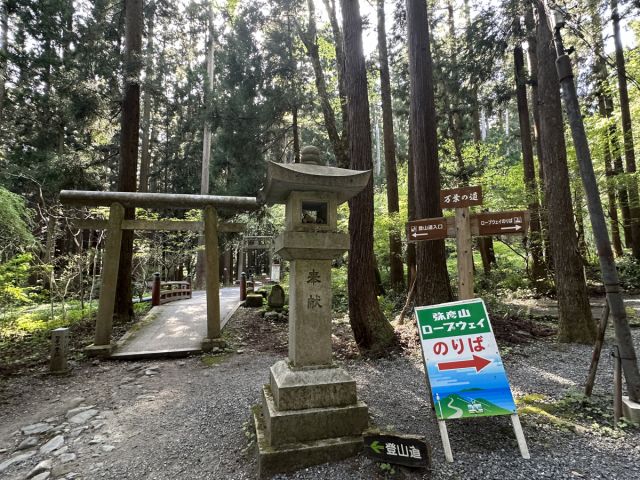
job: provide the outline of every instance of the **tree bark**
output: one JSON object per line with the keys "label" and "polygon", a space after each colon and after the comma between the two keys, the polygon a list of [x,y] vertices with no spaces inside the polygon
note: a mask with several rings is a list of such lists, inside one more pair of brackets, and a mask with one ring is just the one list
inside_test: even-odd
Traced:
{"label": "tree bark", "polygon": [[591,343],[595,337],[595,325],[592,318],[582,263],[578,249],[578,240],[574,224],[564,131],[559,82],[555,65],[555,53],[552,36],[543,0],[535,0],[538,13],[537,45],[540,116],[540,133],[545,173],[545,180],[544,184],[549,214],[549,230],[554,263],[559,312],[559,341],[565,342]]}
{"label": "tree bark", "polygon": [[325,126],[336,160],[337,167],[345,168],[349,168],[349,158],[346,144],[338,131],[335,116],[330,100],[325,78],[324,72],[319,55],[319,50],[317,42],[317,30],[315,18],[315,5],[313,0],[307,0],[309,13],[309,19],[308,28],[306,33],[299,33],[313,67],[316,87],[323,115]]}
{"label": "tree bark", "polygon": [[[366,188],[349,202],[350,211],[349,222],[350,241],[352,246],[349,253],[348,280],[350,321],[355,339],[360,349],[380,354],[395,341],[393,329],[381,312],[376,294],[376,286],[373,241],[373,178]],[[372,167],[371,130],[365,61],[362,42],[362,23],[358,0],[342,0],[345,59],[346,88],[348,101],[349,137],[349,155],[352,169],[369,171]]]}
{"label": "tree bark", "polygon": [[[549,231],[548,210],[547,200],[544,189],[544,152],[541,144],[540,125],[540,109],[538,91],[538,59],[536,29],[534,15],[534,7],[532,2],[525,6],[525,13],[524,18],[527,32],[528,54],[530,69],[531,103],[534,122],[534,132],[537,156],[538,158],[538,179],[541,185],[539,198],[540,202],[540,222],[542,242],[546,267],[548,271],[553,271],[553,264],[552,251]],[[526,5],[530,0],[525,0]]]}
{"label": "tree bark", "polygon": [[[398,181],[396,163],[396,149],[393,123],[392,102],[385,21],[384,0],[378,0],[377,10],[378,28],[378,43],[380,67],[380,82],[382,105],[384,147],[385,169],[387,185],[387,201],[388,213],[392,215],[399,213],[399,204]],[[404,286],[404,270],[402,256],[402,247],[399,229],[393,228],[389,234],[389,247],[390,281],[393,288],[401,290]]]}
{"label": "tree bark", "polygon": [[153,44],[154,38],[154,27],[155,5],[153,2],[149,7],[148,30],[145,64],[145,85],[143,105],[142,126],[141,154],[139,178],[139,192],[148,192],[150,161],[151,108],[153,84],[152,80],[153,74],[153,68],[154,48]]}
{"label": "tree bark", "polygon": [[[599,10],[599,0],[590,0],[590,11],[594,33],[594,53],[596,58],[594,68],[594,74],[597,85],[598,111],[601,117],[607,120],[608,126],[604,133],[603,159],[607,178],[607,194],[609,203],[608,208],[613,247],[615,253],[618,257],[624,254],[620,234],[620,225],[616,201],[616,197],[620,204],[622,216],[622,223],[626,245],[630,247],[632,243],[632,236],[630,226],[630,215],[627,190],[623,182],[619,181],[618,175],[623,172],[621,155],[616,122],[612,119],[613,105],[609,85],[609,78],[607,64],[604,51],[603,28]],[[617,172],[615,165],[619,165],[621,172]]]}
{"label": "tree bark", "polygon": [[[345,66],[344,45],[343,36],[337,18],[335,0],[323,0],[326,9],[329,17],[334,39],[336,62],[338,81],[338,93],[340,101],[341,110],[342,126],[341,138],[345,149],[348,149],[348,122],[347,101],[345,81]],[[348,169],[348,160],[345,166]]]}
{"label": "tree bark", "polygon": [[[410,85],[410,126],[413,155],[415,200],[415,214],[417,218],[428,218],[443,216],[439,201],[440,181],[437,142],[437,128],[434,93],[433,68],[426,3],[422,0],[407,0],[407,19]],[[425,305],[445,302],[453,299],[446,264],[444,241],[439,241],[417,242],[416,247],[417,281],[416,286],[416,300],[419,305]]]}
{"label": "tree bark", "polygon": [[611,6],[614,35],[615,51],[617,72],[623,133],[626,170],[629,175],[628,188],[628,196],[631,218],[632,248],[633,256],[640,261],[640,200],[638,190],[638,182],[635,175],[636,171],[636,166],[633,134],[628,91],[626,67],[619,23],[620,19],[618,8],[618,0],[611,0]]}
{"label": "tree bark", "polygon": [[[413,154],[411,129],[409,129],[408,136],[408,179],[408,221],[416,220],[415,209],[415,191]],[[408,243],[407,248],[407,266],[408,270],[407,274],[408,278],[408,285],[413,286],[415,282],[416,272],[416,243]]]}
{"label": "tree bark", "polygon": [[[140,85],[143,15],[143,0],[125,0],[125,47],[124,70],[124,93],[121,122],[120,156],[118,190],[125,192],[136,192],[140,117]],[[134,232],[126,229],[122,234],[122,240],[116,294],[115,311],[116,319],[120,321],[128,321],[133,315],[132,292],[132,264]],[[129,208],[125,210],[125,219],[133,219],[135,215],[135,209]]]}
{"label": "tree bark", "polygon": [[0,30],[1,28],[0,37],[0,122],[2,122],[4,115],[4,106],[6,95],[6,85],[8,62],[8,15],[7,0],[4,0],[0,6]]}
{"label": "tree bark", "polygon": [[516,91],[520,129],[520,135],[523,157],[524,181],[528,206],[531,215],[530,226],[530,250],[532,262],[531,275],[534,281],[539,281],[545,278],[545,272],[541,241],[540,210],[538,199],[538,189],[536,179],[529,110],[526,87],[526,75],[523,49],[519,43],[514,50],[514,55]]}
{"label": "tree bark", "polygon": [[[623,254],[623,248],[621,240],[617,207],[615,186],[613,182],[615,180],[611,154],[609,129],[608,126],[604,133],[603,158],[605,169],[607,184],[606,184],[608,204],[608,211],[611,234],[612,244],[616,257],[621,257]],[[599,92],[598,99],[598,104],[600,116],[606,119],[607,115],[604,95]]]}

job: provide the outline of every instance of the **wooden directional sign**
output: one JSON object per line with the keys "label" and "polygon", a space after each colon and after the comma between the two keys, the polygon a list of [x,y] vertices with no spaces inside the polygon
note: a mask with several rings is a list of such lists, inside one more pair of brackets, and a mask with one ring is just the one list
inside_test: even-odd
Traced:
{"label": "wooden directional sign", "polygon": [[412,467],[427,467],[430,462],[429,447],[422,437],[414,435],[392,434],[367,434],[366,431],[363,437],[365,452],[370,456],[381,462],[397,464]]}
{"label": "wooden directional sign", "polygon": [[525,234],[528,224],[527,218],[528,216],[526,211],[506,211],[508,212],[483,213],[475,215],[478,225],[478,232],[479,236],[492,235]]}
{"label": "wooden directional sign", "polygon": [[440,204],[441,208],[461,208],[482,205],[483,198],[482,197],[482,190],[480,186],[471,186],[469,187],[463,187],[452,189],[441,190],[440,195]]}
{"label": "wooden directional sign", "polygon": [[418,241],[443,239],[447,237],[447,221],[443,216],[438,218],[434,218],[411,221],[407,223],[407,237],[409,242]]}

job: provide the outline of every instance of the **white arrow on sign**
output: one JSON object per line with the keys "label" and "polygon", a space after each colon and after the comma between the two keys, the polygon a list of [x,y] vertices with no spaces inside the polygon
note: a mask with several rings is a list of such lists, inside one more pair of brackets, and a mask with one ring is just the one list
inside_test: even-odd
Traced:
{"label": "white arrow on sign", "polygon": [[414,232],[412,235],[413,238],[425,236],[429,236],[429,233],[418,234]]}
{"label": "white arrow on sign", "polygon": [[501,230],[512,230],[517,231],[523,228],[519,225],[515,225],[515,226],[506,227],[502,227]]}

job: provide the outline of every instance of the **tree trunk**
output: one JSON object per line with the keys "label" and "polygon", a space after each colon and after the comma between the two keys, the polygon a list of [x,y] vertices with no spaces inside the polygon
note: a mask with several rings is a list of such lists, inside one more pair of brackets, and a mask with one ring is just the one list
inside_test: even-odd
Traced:
{"label": "tree trunk", "polygon": [[599,0],[590,0],[590,11],[594,33],[594,53],[596,58],[594,68],[594,74],[597,85],[598,111],[601,117],[607,120],[607,128],[604,133],[603,159],[607,178],[608,214],[609,214],[613,248],[617,257],[622,256],[624,252],[620,236],[620,225],[616,201],[616,190],[622,213],[622,222],[626,244],[630,247],[632,243],[627,190],[625,185],[616,178],[618,174],[613,164],[620,164],[620,173],[622,173],[622,162],[618,139],[616,123],[612,118],[613,106],[609,85],[607,62],[605,58],[602,22],[599,11]]}
{"label": "tree trunk", "polygon": [[[120,159],[118,189],[124,192],[136,192],[140,117],[140,82],[143,18],[143,0],[125,0],[125,47],[124,72],[124,93],[121,122]],[[133,315],[132,292],[132,264],[134,231],[125,229],[122,233],[122,242],[116,292],[115,313],[117,320],[127,322]],[[125,219],[135,219],[135,209],[128,207],[125,211]]]}
{"label": "tree trunk", "polygon": [[527,32],[528,54],[530,69],[531,99],[532,111],[534,122],[534,131],[536,147],[536,151],[538,159],[538,178],[541,186],[539,199],[540,203],[539,213],[543,251],[547,271],[553,271],[553,265],[552,251],[549,230],[548,211],[548,207],[544,189],[544,152],[541,144],[540,123],[540,111],[538,90],[538,59],[536,29],[534,15],[534,10],[526,0],[524,20]]}
{"label": "tree trunk", "polygon": [[541,281],[545,276],[544,260],[542,252],[540,218],[537,184],[536,180],[528,101],[526,87],[526,76],[523,49],[519,43],[514,50],[514,56],[517,102],[520,128],[520,136],[523,156],[524,180],[528,206],[531,215],[530,226],[530,250],[532,261],[531,275],[534,281]]}
{"label": "tree trunk", "polygon": [[[334,39],[336,62],[338,81],[338,91],[341,109],[342,125],[341,139],[346,151],[348,148],[348,121],[347,102],[345,80],[345,64],[343,36],[337,18],[335,0],[323,0],[326,9],[329,17]],[[348,169],[348,158],[344,166]]]}
{"label": "tree trunk", "polygon": [[[415,214],[418,219],[443,216],[439,198],[440,188],[440,178],[437,143],[437,128],[434,93],[433,70],[426,2],[419,0],[407,0],[407,18],[410,84],[410,120],[411,142],[413,153],[415,201]],[[417,269],[416,300],[419,305],[425,305],[445,302],[453,299],[446,264],[444,240],[434,241],[420,242],[416,243],[416,261]]]}
{"label": "tree trunk", "polygon": [[[408,136],[408,180],[408,219],[409,221],[417,219],[415,213],[415,192],[414,171],[415,173],[413,158],[412,138],[411,129],[409,129]],[[416,243],[408,243],[407,248],[407,252],[408,284],[411,288],[414,284],[416,273]]]}
{"label": "tree trunk", "polygon": [[326,83],[324,72],[319,55],[319,50],[317,42],[317,31],[315,17],[315,5],[313,0],[307,0],[309,13],[309,21],[308,28],[306,33],[300,33],[301,40],[303,41],[308,56],[311,61],[315,77],[315,82],[323,115],[325,126],[336,160],[337,167],[345,168],[349,168],[349,158],[346,144],[339,134]]}
{"label": "tree trunk", "polygon": [[554,263],[559,312],[559,341],[564,342],[590,343],[594,340],[595,328],[591,313],[582,263],[578,249],[578,241],[574,224],[561,105],[560,87],[555,65],[555,52],[544,4],[542,0],[536,0],[538,15],[537,44],[540,117],[540,133],[545,173],[545,190],[549,215],[549,230]]}
{"label": "tree trunk", "polygon": [[[398,183],[396,163],[396,149],[393,122],[391,89],[385,23],[384,0],[378,0],[377,10],[378,24],[378,43],[380,66],[380,79],[382,107],[385,167],[387,186],[388,213],[392,215],[399,213],[399,202]],[[390,282],[393,288],[400,290],[404,287],[404,270],[402,258],[402,248],[400,232],[396,227],[389,234]]]}
{"label": "tree trunk", "polygon": [[613,159],[613,171],[615,176],[619,203],[622,216],[622,222],[625,241],[625,247],[631,248],[633,241],[631,226],[631,212],[629,204],[629,197],[626,183],[624,179],[624,169],[622,157],[622,149],[619,141],[618,130],[613,114],[613,102],[611,98],[605,97],[606,114],[609,121],[609,134],[611,142],[612,155]]}
{"label": "tree trunk", "polygon": [[145,59],[145,87],[143,104],[142,127],[141,154],[139,180],[139,192],[148,192],[150,161],[151,108],[153,84],[152,80],[154,51],[153,52],[154,28],[155,4],[152,3],[149,7],[148,29],[147,44]]}
{"label": "tree trunk", "polygon": [[[204,124],[200,195],[208,195],[210,191],[210,172],[211,138],[212,137],[210,116],[214,78],[214,55],[215,51],[214,32],[214,12],[210,1],[208,5],[209,24],[208,33],[209,39],[207,47],[207,76],[205,82],[205,92],[204,96],[205,106],[205,115]],[[197,256],[195,285],[197,289],[204,289],[206,280],[206,262],[204,246],[205,242],[204,237],[204,233],[200,233],[199,238],[199,246]]]}
{"label": "tree trunk", "polygon": [[615,51],[622,123],[624,142],[624,149],[626,166],[626,170],[629,175],[628,190],[629,202],[631,218],[632,248],[633,256],[640,261],[640,201],[638,191],[638,182],[635,175],[636,169],[632,124],[627,83],[627,77],[626,68],[619,23],[620,19],[618,8],[618,0],[611,0],[611,6],[614,34]]}
{"label": "tree trunk", "polygon": [[[468,185],[468,176],[465,171],[464,159],[462,152],[462,121],[458,106],[459,101],[454,101],[456,92],[449,90],[457,87],[457,79],[448,79],[445,84],[445,98],[450,134],[454,144],[454,149],[458,170],[457,174],[460,184],[464,185]],[[455,70],[458,66],[457,52],[458,48],[456,37],[454,13],[454,9],[452,0],[447,0],[449,39],[451,47],[449,54],[452,67],[451,75],[455,75]]]}
{"label": "tree trunk", "polygon": [[[615,179],[612,164],[612,157],[611,153],[609,128],[607,127],[604,134],[603,157],[603,161],[605,168],[607,182],[606,186],[608,202],[608,211],[613,249],[616,257],[621,257],[623,254],[623,250],[620,233],[618,212],[617,210],[616,195],[614,181]],[[600,116],[605,119],[607,118],[606,108],[604,94],[600,93],[598,96],[598,104]]]}
{"label": "tree trunk", "polygon": [[292,123],[293,145],[293,153],[294,163],[300,163],[300,152],[301,152],[299,131],[298,120],[298,107],[296,103],[292,107]]}
{"label": "tree trunk", "polygon": [[8,62],[7,56],[8,50],[8,17],[7,0],[5,0],[0,7],[0,30],[1,28],[0,37],[0,123],[3,119],[4,111],[4,106],[6,95],[6,85]]}
{"label": "tree trunk", "polygon": [[[351,246],[348,267],[348,283],[350,320],[356,342],[362,350],[382,353],[395,339],[393,329],[381,312],[376,294],[376,283],[373,244],[373,178],[367,187],[349,202],[350,213],[349,220],[349,229]],[[343,23],[345,55],[345,66],[349,127],[349,155],[352,169],[369,171],[372,167],[371,130],[365,61],[362,42],[362,23],[358,0],[342,0]]]}

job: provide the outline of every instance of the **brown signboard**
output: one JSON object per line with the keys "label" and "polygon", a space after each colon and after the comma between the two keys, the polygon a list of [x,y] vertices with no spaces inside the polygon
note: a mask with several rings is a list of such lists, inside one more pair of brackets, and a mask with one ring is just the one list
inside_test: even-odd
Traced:
{"label": "brown signboard", "polygon": [[438,218],[434,218],[412,221],[407,223],[407,238],[409,242],[443,239],[447,237],[447,221],[443,216]]}
{"label": "brown signboard", "polygon": [[483,213],[475,215],[478,225],[478,232],[479,236],[492,235],[524,234],[528,226],[528,212],[524,211],[506,211],[508,212]]}
{"label": "brown signboard", "polygon": [[440,205],[442,209],[455,208],[461,208],[473,206],[482,205],[482,188],[479,186],[472,186],[468,187],[462,187],[454,189],[449,189],[441,190],[440,195]]}

